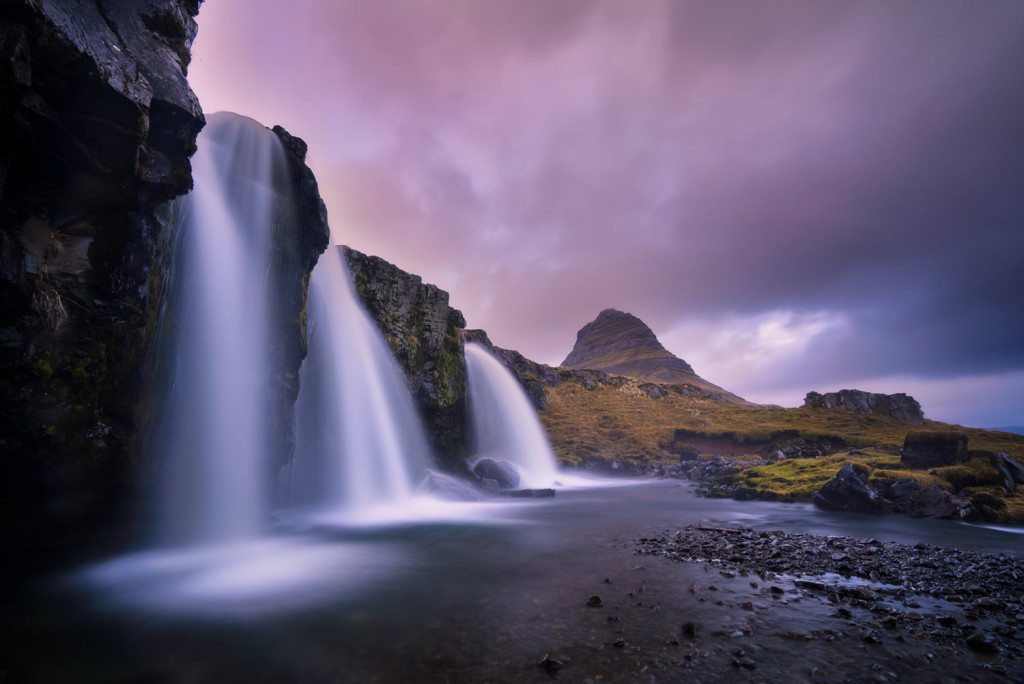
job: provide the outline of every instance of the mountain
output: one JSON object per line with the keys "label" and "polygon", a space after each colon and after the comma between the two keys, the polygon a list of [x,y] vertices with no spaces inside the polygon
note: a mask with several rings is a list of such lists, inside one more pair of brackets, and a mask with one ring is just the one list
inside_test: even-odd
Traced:
{"label": "mountain", "polygon": [[677,357],[663,347],[652,330],[640,319],[630,314],[613,309],[606,309],[578,332],[575,345],[561,365],[576,369],[589,369],[600,370],[613,375],[630,377],[649,382],[674,385],[691,385],[716,394],[722,399],[732,403],[749,404],[747,401],[698,376],[687,362]]}
{"label": "mountain", "polygon": [[992,431],[998,431],[1016,434],[1024,435],[1024,426],[1006,426],[1002,427],[987,428]]}

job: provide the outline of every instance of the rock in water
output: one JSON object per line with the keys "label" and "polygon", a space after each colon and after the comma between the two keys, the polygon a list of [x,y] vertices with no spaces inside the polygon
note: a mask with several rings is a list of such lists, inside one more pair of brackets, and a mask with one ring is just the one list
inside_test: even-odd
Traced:
{"label": "rock in water", "polygon": [[812,503],[827,510],[850,511],[869,513],[882,512],[882,501],[877,491],[863,480],[856,470],[854,464],[848,463],[842,467],[836,476],[815,493]]}
{"label": "rock in water", "polygon": [[506,490],[514,490],[519,487],[520,480],[520,476],[518,471],[514,465],[505,461],[496,461],[492,459],[486,458],[477,462],[473,468],[473,473],[482,480],[492,480],[496,481],[501,489]]}

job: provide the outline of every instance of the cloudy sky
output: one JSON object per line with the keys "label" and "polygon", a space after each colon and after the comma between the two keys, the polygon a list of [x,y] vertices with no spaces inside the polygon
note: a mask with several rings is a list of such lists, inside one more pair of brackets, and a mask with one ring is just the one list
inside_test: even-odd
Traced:
{"label": "cloudy sky", "polygon": [[608,306],[630,311],[648,323],[668,349],[691,363],[700,375],[754,401],[798,406],[806,392],[851,388],[916,395],[929,418],[979,426],[1024,425],[1024,3],[1018,0],[738,1],[362,0],[210,0],[201,7],[190,80],[206,111],[233,110],[305,138],[337,241],[384,258],[446,289],[471,326],[485,328],[495,343],[555,365],[570,351],[577,330]]}

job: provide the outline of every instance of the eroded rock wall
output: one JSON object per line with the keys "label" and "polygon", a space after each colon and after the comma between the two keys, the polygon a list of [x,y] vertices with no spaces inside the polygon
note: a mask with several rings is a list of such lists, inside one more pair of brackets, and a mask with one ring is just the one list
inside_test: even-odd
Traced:
{"label": "eroded rock wall", "polygon": [[451,471],[463,471],[466,452],[466,401],[467,387],[462,332],[466,324],[462,313],[450,306],[448,293],[434,285],[423,282],[420,276],[408,273],[378,257],[369,256],[346,247],[344,251],[356,292],[370,315],[377,323],[406,376],[415,401],[425,421],[428,436],[442,466]]}
{"label": "eroded rock wall", "polygon": [[146,420],[146,406],[141,401],[148,378],[144,370],[156,327],[168,241],[164,225],[168,201],[191,188],[190,156],[205,119],[185,77],[199,3],[194,0],[82,0],[74,2],[11,0],[0,4],[0,238],[0,528],[0,535],[17,546],[63,540],[110,519],[124,503],[124,490],[136,467],[139,428]]}

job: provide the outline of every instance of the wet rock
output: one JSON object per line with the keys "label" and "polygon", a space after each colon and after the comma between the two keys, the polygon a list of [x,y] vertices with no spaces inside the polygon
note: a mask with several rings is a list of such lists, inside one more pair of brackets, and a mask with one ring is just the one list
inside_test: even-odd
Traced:
{"label": "wet rock", "polygon": [[603,606],[603,599],[598,595],[591,595],[587,600],[586,605],[589,607],[599,607]]}
{"label": "wet rock", "polygon": [[862,512],[867,513],[876,513],[882,511],[882,501],[877,491],[862,478],[857,472],[854,464],[848,463],[842,467],[836,476],[814,494],[813,503],[819,507],[829,510]]}
{"label": "wet rock", "polygon": [[991,633],[983,630],[977,630],[968,636],[965,641],[970,648],[976,651],[986,653],[995,653],[999,651],[999,646],[995,636]]}
{"label": "wet rock", "polygon": [[553,658],[546,654],[540,662],[539,665],[545,672],[553,673],[565,667],[565,663],[560,660]]}
{"label": "wet rock", "polygon": [[421,490],[432,494],[436,497],[448,501],[478,501],[479,497],[476,491],[469,483],[452,476],[432,471],[429,471],[420,486]]}
{"label": "wet rock", "polygon": [[513,490],[519,487],[520,477],[517,467],[505,461],[498,461],[488,458],[484,458],[477,462],[472,469],[473,474],[482,480],[490,479],[496,481],[501,489]]}
{"label": "wet rock", "polygon": [[943,518],[965,519],[970,511],[970,503],[937,485],[933,485],[923,490],[906,502],[904,506],[905,512],[912,517]]}
{"label": "wet rock", "polygon": [[556,494],[556,490],[552,488],[543,488],[541,489],[521,489],[507,490],[503,492],[503,495],[514,498],[545,498],[554,497]]}
{"label": "wet rock", "polygon": [[696,638],[698,630],[696,624],[692,622],[684,622],[681,628],[681,632],[684,637],[691,640]]}
{"label": "wet rock", "polygon": [[437,456],[446,470],[465,473],[467,469],[464,459],[467,448],[466,409],[467,383],[462,336],[466,323],[463,314],[449,305],[449,294],[435,285],[424,283],[420,276],[406,272],[382,259],[343,247],[355,290],[369,314],[379,326],[405,375]]}

